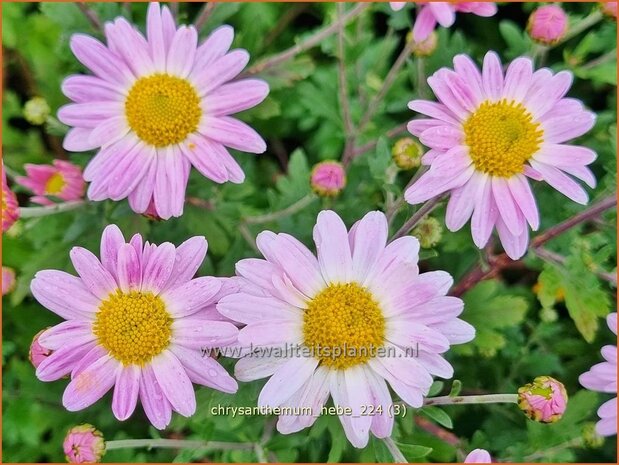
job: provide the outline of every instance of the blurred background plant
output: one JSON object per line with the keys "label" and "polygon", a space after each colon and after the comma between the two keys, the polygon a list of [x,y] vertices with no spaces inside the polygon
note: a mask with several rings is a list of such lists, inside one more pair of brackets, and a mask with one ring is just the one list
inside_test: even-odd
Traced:
{"label": "blurred background plant", "polygon": [[[129,448],[109,450],[104,461],[219,461],[393,461],[384,443],[373,439],[364,451],[350,447],[336,417],[321,417],[309,431],[284,436],[273,432],[274,418],[261,416],[213,416],[212,405],[254,406],[262,383],[242,384],[236,396],[198,388],[198,413],[188,420],[177,415],[164,433],[152,429],[139,412],[123,424],[114,419],[106,401],[79,413],[68,413],[59,402],[65,382],[40,383],[27,356],[34,335],[59,320],[33,300],[28,285],[37,270],[51,268],[70,270],[68,251],[75,244],[96,251],[103,227],[116,222],[127,236],[139,232],[154,242],[180,242],[192,235],[206,235],[210,251],[200,274],[231,275],[237,260],[258,255],[253,238],[263,229],[292,233],[309,244],[316,215],[322,208],[336,209],[349,225],[372,209],[382,209],[391,219],[392,232],[398,231],[416,209],[401,201],[403,189],[418,170],[419,148],[414,140],[405,141],[405,123],[414,116],[405,106],[410,99],[430,97],[425,78],[463,51],[479,60],[491,44],[505,61],[528,53],[540,66],[572,71],[576,78],[570,96],[583,100],[599,116],[595,128],[577,142],[599,153],[592,168],[599,182],[590,202],[606,201],[605,208],[533,249],[523,260],[512,263],[491,246],[477,251],[466,228],[455,234],[443,230],[444,205],[440,204],[414,231],[423,242],[422,269],[445,269],[455,276],[457,292],[467,301],[463,318],[478,328],[477,339],[449,353],[463,395],[513,391],[540,374],[560,378],[570,396],[567,412],[559,423],[547,425],[529,421],[516,407],[503,405],[428,407],[397,420],[393,438],[408,461],[459,461],[473,448],[486,448],[499,461],[615,462],[616,446],[614,439],[601,440],[592,433],[591,421],[605,396],[580,388],[577,377],[599,360],[599,347],[614,340],[603,319],[616,302],[616,214],[612,202],[616,189],[616,20],[594,3],[564,3],[569,25],[562,38],[535,42],[527,33],[527,21],[536,3],[503,3],[492,19],[460,14],[452,29],[439,28],[422,47],[407,40],[414,9],[392,12],[388,4],[278,3],[171,3],[179,23],[196,23],[202,38],[222,23],[236,28],[235,45],[251,53],[249,72],[268,80],[272,91],[265,102],[240,116],[268,140],[267,154],[236,156],[248,176],[242,185],[217,185],[192,172],[183,217],[164,221],[134,214],[125,202],[73,203],[55,207],[30,207],[29,192],[13,182],[27,163],[51,164],[55,160],[68,160],[84,168],[91,156],[64,152],[61,142],[66,129],[53,115],[67,101],[59,89],[64,77],[82,70],[67,46],[71,33],[84,32],[102,39],[102,23],[122,14],[139,26],[145,24],[145,3],[3,3],[3,157],[10,186],[17,194],[23,217],[3,235],[2,264],[13,269],[17,280],[3,300],[3,459],[8,462],[63,461],[62,443],[68,429],[82,422],[92,423],[109,440],[160,438],[243,443],[234,449],[190,449]],[[541,233],[586,209],[568,201],[540,182],[534,187],[542,218]],[[324,196],[309,182],[313,165],[329,160],[339,161],[346,167],[345,184],[339,194]],[[452,381],[436,382],[432,394],[449,393]]]}

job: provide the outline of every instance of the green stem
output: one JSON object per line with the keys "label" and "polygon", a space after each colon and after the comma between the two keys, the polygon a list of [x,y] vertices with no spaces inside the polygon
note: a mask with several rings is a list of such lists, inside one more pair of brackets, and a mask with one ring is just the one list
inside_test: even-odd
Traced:
{"label": "green stem", "polygon": [[309,194],[307,195],[291,205],[281,210],[267,214],[256,216],[252,216],[244,218],[244,223],[249,224],[258,224],[267,223],[290,215],[302,210],[318,198],[313,194]]}
{"label": "green stem", "polygon": [[129,439],[127,440],[115,440],[106,442],[106,450],[130,448],[171,448],[178,449],[187,448],[197,450],[254,450],[254,443],[241,443],[210,441],[188,440],[166,439]]}
{"label": "green stem", "polygon": [[48,206],[38,207],[24,207],[20,208],[20,218],[30,218],[41,217],[74,210],[84,206],[88,203],[82,199],[78,201],[74,201],[61,203]]}
{"label": "green stem", "polygon": [[386,446],[390,452],[394,460],[394,463],[408,463],[408,462],[391,437],[387,437],[382,439]]}
{"label": "green stem", "polygon": [[420,207],[411,217],[393,236],[391,240],[397,239],[406,235],[427,215],[436,208],[444,196],[440,195],[429,200]]}
{"label": "green stem", "polygon": [[594,11],[571,27],[562,39],[556,43],[552,45],[552,48],[557,47],[557,46],[566,42],[577,35],[596,24],[602,20],[604,16],[602,12],[598,9],[595,9]]}
{"label": "green stem", "polygon": [[518,403],[518,394],[490,394],[488,395],[456,396],[443,396],[430,398],[426,398],[424,402],[424,406],[437,405],[475,404],[496,403]]}
{"label": "green stem", "polygon": [[312,48],[320,44],[325,39],[338,31],[341,26],[346,24],[356,18],[368,8],[372,5],[369,3],[361,3],[347,13],[338,20],[314,34],[310,37],[285,51],[263,60],[248,69],[245,75],[253,75],[262,72],[267,69],[277,66],[288,60],[293,58],[299,54]]}

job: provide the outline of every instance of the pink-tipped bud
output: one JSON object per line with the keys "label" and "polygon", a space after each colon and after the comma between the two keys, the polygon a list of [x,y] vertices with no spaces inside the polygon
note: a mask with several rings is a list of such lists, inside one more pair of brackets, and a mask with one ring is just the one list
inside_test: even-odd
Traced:
{"label": "pink-tipped bud", "polygon": [[491,457],[488,451],[481,449],[475,449],[468,454],[463,463],[491,463],[492,461]]}
{"label": "pink-tipped bud", "polygon": [[310,183],[313,190],[319,195],[325,197],[333,197],[339,194],[344,188],[346,184],[346,173],[342,164],[335,161],[325,161],[315,165],[311,172]]}
{"label": "pink-tipped bud", "polygon": [[39,342],[39,338],[42,333],[46,331],[47,327],[46,329],[42,330],[35,335],[32,341],[29,352],[29,359],[35,369],[48,357],[52,354],[53,351],[42,346]]}
{"label": "pink-tipped bud", "polygon": [[537,8],[529,18],[527,30],[531,38],[537,42],[546,45],[554,44],[563,38],[568,28],[568,19],[567,15],[562,8],[557,5],[551,4]]}
{"label": "pink-tipped bud", "polygon": [[90,463],[99,462],[105,452],[105,443],[102,433],[89,424],[84,424],[73,427],[69,430],[63,444],[63,447],[68,463]]}
{"label": "pink-tipped bud", "polygon": [[394,11],[398,11],[404,8],[405,7],[407,2],[389,2],[389,4],[392,10]]}
{"label": "pink-tipped bud", "polygon": [[413,42],[411,50],[413,55],[420,58],[427,57],[432,55],[436,49],[438,44],[438,35],[436,31],[432,31],[428,37],[423,40],[419,41],[414,41],[412,31],[407,34],[406,38],[407,42]]}
{"label": "pink-tipped bud", "polygon": [[8,267],[2,266],[2,294],[3,296],[13,291],[15,287],[16,281],[16,277],[15,272],[12,268]]}
{"label": "pink-tipped bud", "polygon": [[607,16],[612,18],[617,19],[617,8],[618,2],[601,2],[600,5],[602,12]]}
{"label": "pink-tipped bud", "polygon": [[544,423],[552,423],[558,421],[563,415],[567,407],[568,397],[567,393],[563,384],[552,377],[546,376],[539,376],[534,379],[532,383],[527,384],[518,389],[518,404],[520,408],[530,419]]}

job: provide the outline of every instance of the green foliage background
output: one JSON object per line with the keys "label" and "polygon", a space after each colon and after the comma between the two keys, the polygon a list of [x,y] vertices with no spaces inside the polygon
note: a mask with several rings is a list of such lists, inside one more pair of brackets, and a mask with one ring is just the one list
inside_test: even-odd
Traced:
{"label": "green foliage background", "polygon": [[[368,125],[358,134],[357,145],[373,144],[348,167],[348,186],[337,200],[312,198],[308,180],[311,166],[321,160],[341,158],[345,140],[338,90],[337,35],[331,35],[316,47],[260,74],[271,84],[271,94],[264,103],[240,116],[267,138],[269,149],[263,156],[235,154],[248,176],[244,184],[219,186],[192,172],[187,195],[192,198],[181,218],[159,223],[132,213],[126,202],[101,202],[66,213],[20,221],[3,239],[3,264],[17,269],[17,289],[3,300],[3,458],[5,462],[63,461],[61,446],[66,429],[81,422],[93,423],[109,439],[165,437],[256,443],[274,425],[271,417],[217,417],[210,414],[210,405],[254,406],[263,381],[242,385],[236,396],[197,387],[198,411],[190,420],[175,415],[171,426],[163,433],[151,428],[139,408],[130,420],[120,424],[112,416],[109,396],[83,412],[69,413],[60,406],[65,380],[44,384],[37,380],[26,355],[34,333],[60,320],[33,300],[28,285],[36,270],[55,268],[73,272],[67,254],[75,244],[97,251],[101,232],[108,223],[117,223],[127,236],[139,232],[153,242],[171,241],[178,244],[191,235],[206,235],[210,252],[199,274],[231,275],[237,260],[258,255],[251,240],[262,229],[290,232],[309,245],[317,212],[327,207],[337,210],[349,225],[370,210],[383,209],[388,200],[401,195],[413,172],[394,174],[389,150],[395,139],[386,133],[412,118],[406,102],[428,92],[419,79],[418,59],[410,57]],[[548,249],[566,258],[562,265],[545,262],[531,254],[492,281],[483,282],[465,295],[466,307],[463,318],[476,326],[479,334],[472,343],[456,347],[448,354],[464,393],[512,392],[539,374],[553,375],[564,382],[571,397],[565,418],[555,425],[540,425],[527,420],[515,406],[493,405],[424,409],[397,420],[393,438],[410,461],[456,461],[472,448],[485,447],[500,461],[616,461],[615,437],[595,449],[584,444],[582,431],[606,396],[581,390],[576,377],[600,360],[599,347],[614,340],[602,318],[615,308],[616,288],[598,275],[616,273],[616,216],[613,211],[595,222],[576,227],[548,244]],[[58,144],[63,125],[31,126],[21,116],[26,99],[40,94],[48,101],[54,112],[68,100],[60,93],[60,83],[67,75],[85,71],[68,50],[69,35],[80,31],[100,37],[74,3],[3,3],[4,90],[2,120],[4,161],[10,173],[23,173],[23,163],[48,163],[63,153]],[[548,52],[544,60],[555,71],[569,68],[577,77],[570,93],[598,113],[596,128],[577,142],[595,149],[599,156],[592,167],[600,183],[591,193],[592,202],[616,191],[616,60],[604,60],[604,55],[616,47],[616,22],[607,19]],[[201,30],[201,38],[221,24],[231,24],[236,29],[235,45],[251,52],[251,65],[306,39],[337,19],[336,4],[227,3],[217,5]],[[353,122],[359,123],[404,44],[412,21],[412,8],[394,14],[386,4],[374,4],[345,28],[345,67]],[[426,75],[450,64],[454,54],[466,52],[479,61],[490,45],[505,61],[536,50],[524,31],[532,3],[501,4],[498,16],[490,19],[460,14],[454,28],[439,31],[439,48],[422,63]],[[323,417],[309,430],[286,436],[275,433],[263,443],[266,453],[280,461],[392,461],[383,443],[373,439],[365,450],[355,450],[347,442],[336,417]],[[457,279],[484,257],[473,245],[468,228],[454,234],[446,232],[435,249],[424,251],[422,269],[446,269]],[[210,452],[126,449],[108,452],[104,461],[256,461],[254,451]],[[544,230],[584,209],[540,182],[535,187]],[[143,29],[146,4],[94,3],[89,5],[103,21],[125,14]],[[418,415],[459,437],[458,445],[440,440],[415,424]],[[283,209],[305,198],[309,205],[293,214],[262,223],[254,217]],[[574,25],[598,6],[593,3],[564,4]],[[202,4],[178,4],[179,22],[193,22]],[[413,207],[404,206],[394,220],[394,232],[414,211]],[[71,161],[85,167],[92,154],[68,154]],[[450,393],[451,381],[435,383],[434,393]],[[16,187],[22,207],[28,205],[27,192]],[[444,205],[432,215],[443,221]],[[566,298],[556,300],[560,289]],[[538,294],[532,289],[539,279]]]}

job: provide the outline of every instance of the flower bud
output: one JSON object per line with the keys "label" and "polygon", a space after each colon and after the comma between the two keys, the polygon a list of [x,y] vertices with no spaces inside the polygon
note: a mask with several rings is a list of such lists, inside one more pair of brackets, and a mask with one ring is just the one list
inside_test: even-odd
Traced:
{"label": "flower bud", "polygon": [[51,110],[48,104],[44,98],[40,97],[34,97],[26,102],[23,111],[24,116],[28,122],[34,125],[40,125],[44,124],[47,120],[51,112]]}
{"label": "flower bud", "polygon": [[538,8],[533,12],[529,18],[527,30],[531,38],[537,42],[546,45],[550,45],[555,43],[562,39],[568,28],[568,17],[561,7],[553,4],[549,4]]}
{"label": "flower bud", "polygon": [[35,369],[48,357],[52,354],[53,351],[42,346],[38,341],[41,334],[49,328],[45,328],[47,329],[42,330],[35,335],[32,341],[29,352],[29,359]]}
{"label": "flower bud", "polygon": [[15,287],[16,281],[15,271],[9,267],[2,266],[2,294],[3,296],[13,291]]}
{"label": "flower bud", "polygon": [[582,428],[582,435],[584,443],[587,447],[592,448],[597,448],[601,447],[604,443],[604,437],[599,435],[596,430],[596,424],[593,422],[585,422]]}
{"label": "flower bud", "polygon": [[16,222],[19,217],[19,208],[16,196],[13,191],[9,189],[5,171],[2,163],[2,195],[1,204],[2,226],[2,231],[5,232]]}
{"label": "flower bud", "polygon": [[552,423],[557,421],[561,418],[567,407],[568,396],[563,384],[552,377],[546,376],[539,376],[534,379],[532,383],[527,384],[518,389],[518,404],[521,410],[531,419],[539,422],[548,423]]}
{"label": "flower bud", "polygon": [[142,215],[150,220],[155,221],[162,221],[162,219],[159,215],[157,211],[154,203],[154,199],[151,199],[151,200],[147,208],[142,214]]}
{"label": "flower bud", "polygon": [[414,56],[420,58],[431,56],[437,48],[438,40],[438,34],[434,31],[425,39],[421,41],[417,42],[413,40],[413,36],[412,31],[407,34],[406,40],[409,42],[414,41],[411,50]]}
{"label": "flower bud", "polygon": [[491,463],[492,461],[489,452],[483,449],[475,449],[468,454],[463,463]]}
{"label": "flower bud", "polygon": [[421,158],[423,154],[423,148],[416,140],[410,137],[405,137],[396,141],[392,149],[392,157],[397,167],[403,170],[410,170],[419,167],[421,164]]}
{"label": "flower bud", "polygon": [[422,248],[431,248],[440,242],[443,232],[442,224],[435,218],[431,217],[426,217],[413,229],[412,234],[417,237]]}
{"label": "flower bud", "polygon": [[63,446],[67,461],[70,463],[90,463],[99,462],[105,452],[105,443],[102,433],[89,424],[84,424],[73,427],[69,430],[63,444]]}
{"label": "flower bud", "polygon": [[616,2],[600,2],[600,6],[603,13],[607,16],[616,20],[617,18],[617,7],[618,3]]}
{"label": "flower bud", "polygon": [[344,188],[346,184],[346,174],[343,165],[336,161],[325,161],[315,165],[311,172],[310,183],[314,192],[320,196],[327,197],[333,197],[339,194]]}

